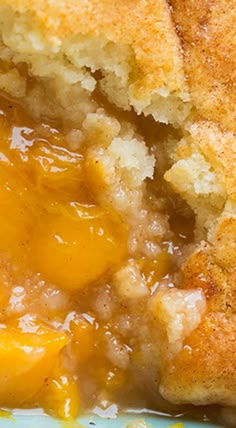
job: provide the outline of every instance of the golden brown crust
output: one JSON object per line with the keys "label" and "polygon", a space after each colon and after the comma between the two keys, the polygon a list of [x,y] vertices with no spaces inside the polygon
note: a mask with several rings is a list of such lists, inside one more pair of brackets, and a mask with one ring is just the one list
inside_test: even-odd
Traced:
{"label": "golden brown crust", "polygon": [[192,125],[190,131],[199,151],[205,156],[207,160],[218,173],[226,189],[228,197],[234,200],[236,199],[236,177],[235,173],[236,157],[236,135],[231,132],[222,132],[214,123],[203,121]]}
{"label": "golden brown crust", "polygon": [[212,245],[204,243],[192,255],[188,260],[183,269],[184,276],[181,288],[203,288],[208,301],[208,311],[231,313],[236,313],[236,267],[235,263],[236,247],[236,218],[228,217],[224,217],[220,222],[216,231]]}
{"label": "golden brown crust", "polygon": [[[186,403],[203,404],[218,403],[235,406],[236,376],[236,269],[236,217],[235,213],[236,185],[235,167],[236,163],[236,138],[232,132],[223,132],[213,123],[206,121],[201,121],[192,125],[189,130],[191,135],[181,141],[177,149],[175,158],[177,162],[166,176],[180,193],[189,201],[197,215],[198,228],[205,228],[203,220],[207,222],[208,230],[212,228],[209,238],[209,242],[202,242],[189,258],[183,268],[183,280],[180,288],[187,289],[203,289],[207,300],[207,314],[199,327],[186,338],[183,350],[168,364],[164,363],[162,373],[161,393],[168,399],[177,403]],[[184,181],[191,184],[185,193]],[[176,177],[179,172],[182,180],[177,181]],[[196,163],[192,162],[197,156],[201,156]],[[207,216],[201,213],[206,209]],[[206,164],[208,169],[203,170]]]}
{"label": "golden brown crust", "polygon": [[183,271],[184,276],[181,288],[188,289],[199,288],[203,289],[208,302],[206,315],[201,324],[185,341],[183,350],[168,364],[164,364],[162,374],[161,393],[168,399],[177,403],[185,403],[204,404],[217,403],[236,406],[236,357],[236,267],[235,263],[236,245],[236,218],[230,217],[223,217],[217,228],[212,245],[202,244],[200,248],[196,250],[188,260]]}
{"label": "golden brown crust", "polygon": [[170,366],[164,368],[165,374],[162,381],[161,392],[164,397],[176,403],[186,403],[191,402],[197,405],[203,404],[218,403],[228,405],[236,405],[236,361],[235,357],[236,349],[236,315],[228,318],[222,313],[217,312],[207,315],[200,326],[186,339],[184,348],[172,362]]}
{"label": "golden brown crust", "polygon": [[45,0],[38,1],[32,0],[0,0],[0,7],[7,5],[11,7],[14,12],[30,15],[33,27],[39,30],[42,35],[58,46],[73,39],[77,34],[101,36],[112,42],[129,46],[133,50],[136,63],[135,76],[134,92],[137,97],[141,97],[160,87],[166,87],[170,92],[181,91],[187,98],[187,89],[185,83],[180,44],[173,25],[169,8],[165,0],[148,0],[144,2],[140,0],[136,1],[118,0],[113,1],[107,0],[93,0],[87,1],[69,0],[53,0],[49,2]]}
{"label": "golden brown crust", "polygon": [[170,3],[173,7],[173,15],[182,39],[185,57],[186,71],[189,79],[190,91],[192,97],[193,103],[202,117],[219,123],[220,126],[236,131],[236,115],[235,111],[236,95],[236,10],[236,4],[234,0],[170,0]]}
{"label": "golden brown crust", "polygon": [[223,132],[217,125],[212,122],[206,121],[200,121],[191,125],[188,129],[189,133],[180,141],[171,153],[174,163],[170,169],[165,174],[166,181],[169,182],[173,189],[183,197],[193,209],[196,215],[196,236],[197,240],[206,238],[210,240],[220,216],[232,216],[235,210],[233,207],[236,199],[236,177],[235,173],[236,157],[236,136],[232,131]]}

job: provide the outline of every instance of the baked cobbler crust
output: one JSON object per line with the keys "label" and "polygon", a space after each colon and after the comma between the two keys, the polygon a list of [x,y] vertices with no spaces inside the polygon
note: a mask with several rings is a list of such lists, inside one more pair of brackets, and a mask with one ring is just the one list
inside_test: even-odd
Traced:
{"label": "baked cobbler crust", "polygon": [[[82,194],[90,197],[99,212],[103,209],[116,219],[101,232],[111,244],[120,235],[120,244],[109,251],[108,266],[88,269],[85,273],[90,280],[79,283],[75,266],[81,259],[73,249],[71,277],[66,270],[58,277],[65,256],[59,244],[48,241],[51,229],[61,224],[70,238],[73,234],[67,216],[75,218],[68,208],[49,210],[38,229],[42,228],[36,246],[40,259],[39,267],[46,288],[49,281],[63,293],[60,302],[69,298],[72,289],[81,288],[72,304],[65,303],[67,314],[64,321],[58,321],[58,328],[69,333],[70,341],[63,354],[70,370],[90,370],[89,357],[93,361],[96,373],[88,389],[100,385],[99,401],[116,396],[119,386],[130,397],[129,387],[140,399],[140,384],[145,385],[150,406],[158,402],[158,390],[169,402],[181,404],[236,406],[236,325],[235,321],[236,299],[236,198],[235,57],[236,6],[232,0],[186,0],[90,1],[44,0],[40,1],[0,0],[0,89],[5,100],[2,104],[2,132],[6,141],[11,141],[9,154],[16,143],[13,126],[21,127],[23,122],[37,135],[30,143],[45,153],[44,138],[52,149],[46,160],[57,162],[57,145],[68,151],[70,160],[79,155],[83,161],[83,176],[86,180]],[[46,409],[65,417],[61,409],[51,409],[52,384],[45,402],[40,399]],[[70,176],[65,175],[65,182],[74,198],[74,168]],[[8,99],[17,101],[12,117],[7,112],[6,103]],[[20,105],[28,114],[28,119],[18,121]],[[55,182],[47,169],[46,188]],[[57,190],[60,198],[65,198],[60,178]],[[30,153],[29,166],[42,155]],[[81,230],[75,226],[75,240],[79,241]],[[94,344],[100,350],[99,359],[94,357]],[[39,287],[37,282],[32,298],[36,299]],[[39,304],[38,315],[46,316]],[[89,213],[80,207],[79,216]],[[84,342],[85,353],[77,346]],[[92,245],[84,245],[92,255]],[[81,375],[81,385],[88,385]],[[105,392],[101,385],[106,378]],[[67,220],[61,220],[61,212]],[[46,258],[50,266],[46,270]]]}
{"label": "baked cobbler crust", "polygon": [[[185,119],[189,112],[189,97],[184,75],[180,43],[174,29],[169,9],[165,1],[161,0],[157,2],[151,0],[144,2],[140,1],[129,4],[125,1],[101,2],[96,0],[88,2],[67,1],[37,2],[22,2],[0,1],[2,36],[4,44],[16,53],[14,61],[25,61],[31,64],[33,74],[37,74],[38,60],[31,55],[40,53],[42,59],[52,62],[58,58],[59,63],[64,63],[64,67],[79,72],[78,80],[82,79],[82,86],[93,92],[96,81],[88,75],[100,70],[102,74],[100,85],[110,101],[122,108],[129,110],[131,106],[139,113],[151,114],[158,120],[165,123],[169,121],[176,123]],[[20,43],[15,43],[16,37]],[[52,73],[57,73],[56,68]],[[46,72],[41,70],[42,74]]]}

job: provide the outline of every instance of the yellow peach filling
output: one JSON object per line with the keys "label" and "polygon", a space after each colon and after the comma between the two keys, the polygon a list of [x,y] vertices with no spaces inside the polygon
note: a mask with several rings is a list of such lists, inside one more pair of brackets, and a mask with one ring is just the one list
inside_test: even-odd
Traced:
{"label": "yellow peach filling", "polygon": [[[129,247],[129,225],[106,199],[97,197],[102,186],[107,187],[103,177],[102,165],[90,153],[87,158],[84,146],[69,145],[64,132],[48,123],[35,123],[23,113],[21,106],[1,97],[0,108],[0,407],[43,407],[46,412],[61,418],[75,418],[80,411],[106,403],[118,402],[123,409],[122,394],[132,397],[131,404],[147,406],[153,402],[152,393],[144,402],[137,383],[141,382],[148,366],[152,365],[154,356],[157,361],[155,324],[152,311],[148,312],[147,297],[158,282],[173,272],[173,258],[166,242],[160,243],[162,249],[153,259],[139,252],[131,253]],[[136,380],[136,369],[141,366],[140,380]],[[132,300],[133,292],[136,297]]]}

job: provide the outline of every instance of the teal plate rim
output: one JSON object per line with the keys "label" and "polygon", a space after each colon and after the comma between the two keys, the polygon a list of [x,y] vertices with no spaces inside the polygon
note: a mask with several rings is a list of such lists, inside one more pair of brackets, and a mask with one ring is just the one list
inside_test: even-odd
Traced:
{"label": "teal plate rim", "polygon": [[[149,428],[169,428],[173,424],[182,423],[185,428],[219,428],[221,425],[210,424],[212,423],[188,421],[180,418],[173,418],[156,416],[152,416],[144,414],[138,414],[120,415],[115,418],[103,418],[92,414],[83,416],[79,418],[74,422],[61,421],[45,415],[35,415],[25,412],[25,413],[8,417],[4,417],[0,418],[0,428],[127,428],[128,424],[135,421],[145,421]],[[145,428],[141,425],[140,423],[140,428]]]}

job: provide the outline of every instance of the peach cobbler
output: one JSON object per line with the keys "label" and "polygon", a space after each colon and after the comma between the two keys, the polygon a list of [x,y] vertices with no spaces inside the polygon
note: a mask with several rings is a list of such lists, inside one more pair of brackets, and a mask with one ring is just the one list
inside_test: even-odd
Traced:
{"label": "peach cobbler", "polygon": [[103,414],[110,410],[144,409],[178,415],[183,413],[202,419],[212,419],[233,427],[236,419],[236,200],[235,49],[236,7],[232,1],[220,0],[169,0],[87,0],[0,0],[0,407],[4,409],[25,408],[43,408],[46,413],[64,419],[73,419],[88,410]]}

